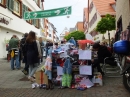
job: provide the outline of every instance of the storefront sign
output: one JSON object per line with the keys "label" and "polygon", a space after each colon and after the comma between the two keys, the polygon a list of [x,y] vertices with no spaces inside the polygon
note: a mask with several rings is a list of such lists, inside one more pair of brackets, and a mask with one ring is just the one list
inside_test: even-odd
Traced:
{"label": "storefront sign", "polygon": [[0,23],[2,23],[8,25],[9,23],[10,22],[3,17],[0,17]]}

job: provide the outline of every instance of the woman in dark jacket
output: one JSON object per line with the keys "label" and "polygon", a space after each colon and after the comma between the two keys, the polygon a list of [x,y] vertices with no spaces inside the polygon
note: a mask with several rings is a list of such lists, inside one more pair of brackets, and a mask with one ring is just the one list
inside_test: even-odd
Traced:
{"label": "woman in dark jacket", "polygon": [[33,78],[33,76],[37,69],[39,64],[38,65],[39,61],[39,56],[40,58],[38,51],[38,45],[37,45],[35,32],[31,31],[30,31],[26,41],[27,56],[27,63],[29,66],[29,77],[28,77],[30,80],[31,81],[35,80]]}

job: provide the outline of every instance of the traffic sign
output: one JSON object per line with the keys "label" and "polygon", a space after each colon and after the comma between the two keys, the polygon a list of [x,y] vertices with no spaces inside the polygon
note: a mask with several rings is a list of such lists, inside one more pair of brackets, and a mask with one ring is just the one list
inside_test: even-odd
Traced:
{"label": "traffic sign", "polygon": [[62,16],[66,15],[70,15],[72,10],[71,6],[67,7],[53,9],[41,11],[36,11],[32,12],[26,11],[24,14],[24,18],[25,20],[32,19],[46,18],[51,17]]}

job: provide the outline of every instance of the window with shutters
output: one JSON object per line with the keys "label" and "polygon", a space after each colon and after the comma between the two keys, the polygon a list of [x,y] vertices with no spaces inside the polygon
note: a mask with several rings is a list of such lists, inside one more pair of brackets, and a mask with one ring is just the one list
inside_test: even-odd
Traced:
{"label": "window with shutters", "polygon": [[40,0],[35,0],[36,4],[40,7]]}
{"label": "window with shutters", "polygon": [[40,20],[36,19],[36,27],[39,27],[39,21]]}
{"label": "window with shutters", "polygon": [[89,12],[90,14],[93,8],[93,2],[92,1],[89,8]]}
{"label": "window with shutters", "polygon": [[49,34],[49,37],[51,37],[51,34]]}
{"label": "window with shutters", "polygon": [[46,36],[48,36],[48,34],[50,33],[46,32]]}
{"label": "window with shutters", "polygon": [[0,0],[0,4],[4,4],[4,0]]}
{"label": "window with shutters", "polygon": [[12,13],[20,18],[22,18],[22,1],[20,0],[6,0],[6,6],[11,12],[12,10]]}
{"label": "window with shutters", "polygon": [[24,11],[25,13],[28,9],[26,5],[22,4],[22,16],[24,19]]}
{"label": "window with shutters", "polygon": [[39,29],[40,28],[39,25],[39,19],[34,19],[33,18],[32,23],[35,27]]}
{"label": "window with shutters", "polygon": [[0,0],[0,6],[4,7],[5,9],[6,7],[6,0]]}
{"label": "window with shutters", "polygon": [[20,2],[18,0],[14,0],[14,8],[13,9],[14,13],[18,14],[19,16],[20,14]]}
{"label": "window with shutters", "polygon": [[11,11],[13,11],[14,7],[14,0],[8,0],[8,9]]}
{"label": "window with shutters", "polygon": [[[32,20],[31,19],[26,21],[29,22],[27,23],[32,24]],[[31,9],[27,8],[27,11],[30,11],[31,13]]]}
{"label": "window with shutters", "polygon": [[96,22],[97,18],[97,13],[95,13],[89,24],[89,28],[90,27]]}

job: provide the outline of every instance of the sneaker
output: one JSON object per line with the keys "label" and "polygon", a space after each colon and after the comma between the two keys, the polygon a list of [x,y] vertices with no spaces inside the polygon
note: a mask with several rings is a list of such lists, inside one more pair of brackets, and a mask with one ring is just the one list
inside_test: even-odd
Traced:
{"label": "sneaker", "polygon": [[32,85],[33,90],[34,89],[36,88],[36,87],[34,83]]}
{"label": "sneaker", "polygon": [[28,78],[31,82],[35,82],[35,79],[34,78],[29,76]]}
{"label": "sneaker", "polygon": [[26,75],[28,75],[28,72],[24,70],[21,71]]}

